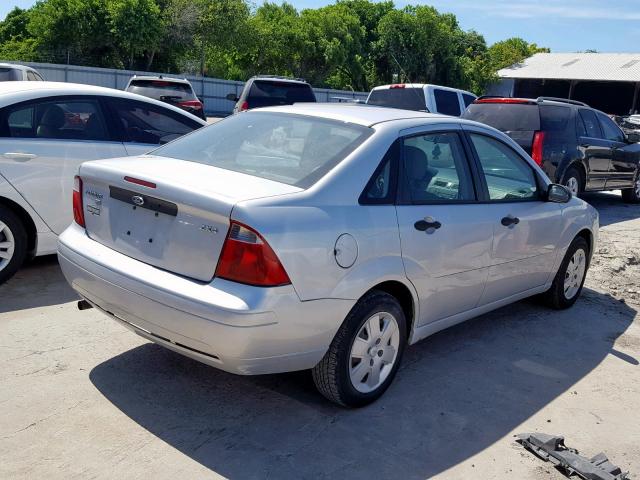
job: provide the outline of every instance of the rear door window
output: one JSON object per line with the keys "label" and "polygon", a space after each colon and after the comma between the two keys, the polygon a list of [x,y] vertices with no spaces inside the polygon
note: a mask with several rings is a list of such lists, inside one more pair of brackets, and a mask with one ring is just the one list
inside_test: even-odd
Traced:
{"label": "rear door window", "polygon": [[442,114],[454,116],[460,116],[460,106],[457,92],[450,91],[439,89],[433,89],[437,112]]}
{"label": "rear door window", "polygon": [[124,132],[124,141],[152,145],[159,145],[167,143],[202,126],[198,123],[169,109],[154,105],[136,101],[122,100],[113,100],[113,108],[116,115]]}
{"label": "rear door window", "polygon": [[606,115],[600,112],[598,112],[597,116],[600,122],[601,127],[605,138],[612,141],[619,142],[624,142],[625,138],[623,133],[621,129]]}
{"label": "rear door window", "polygon": [[600,126],[595,114],[593,111],[585,109],[579,109],[579,115],[583,122],[587,137],[594,138],[603,138]]}
{"label": "rear door window", "polygon": [[302,102],[315,102],[316,100],[312,89],[308,84],[289,82],[276,82],[255,80],[251,87],[247,99],[250,108],[254,108],[278,105],[285,105]]}
{"label": "rear door window", "polygon": [[537,104],[517,103],[474,103],[468,107],[462,116],[466,119],[477,121],[488,125],[505,132],[522,131],[535,131],[540,130],[540,119],[539,108]]}
{"label": "rear door window", "polygon": [[67,98],[58,100],[46,100],[15,107],[8,112],[6,120],[7,126],[3,136],[10,136],[16,138],[29,138],[71,140],[87,140],[100,141],[109,140],[109,134],[106,126],[105,117],[98,101],[93,99],[72,99]]}
{"label": "rear door window", "polygon": [[465,107],[466,108],[473,103],[476,99],[476,97],[472,95],[463,93],[462,95]]}
{"label": "rear door window", "polygon": [[427,111],[426,102],[423,88],[415,88],[394,87],[371,91],[369,98],[368,96],[367,104],[386,107],[418,111]]}

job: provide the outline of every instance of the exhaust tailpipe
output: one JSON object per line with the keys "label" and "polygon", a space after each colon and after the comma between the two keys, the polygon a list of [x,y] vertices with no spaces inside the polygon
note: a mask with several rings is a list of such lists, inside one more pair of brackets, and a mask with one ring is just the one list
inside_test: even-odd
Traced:
{"label": "exhaust tailpipe", "polygon": [[87,310],[93,308],[93,304],[92,306],[88,301],[83,299],[84,300],[79,300],[77,303],[77,308],[82,311],[83,310]]}

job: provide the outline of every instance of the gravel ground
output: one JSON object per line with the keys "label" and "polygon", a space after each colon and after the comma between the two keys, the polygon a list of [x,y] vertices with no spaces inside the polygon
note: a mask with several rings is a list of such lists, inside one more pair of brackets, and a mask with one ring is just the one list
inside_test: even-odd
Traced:
{"label": "gravel ground", "polygon": [[553,312],[531,301],[520,302],[440,333],[409,349],[396,381],[381,400],[366,408],[351,411],[334,407],[317,395],[307,372],[253,377],[233,376],[182,357],[143,340],[93,310],[79,312],[75,307],[75,296],[64,281],[54,257],[37,259],[0,290],[0,478],[235,478],[357,478],[530,479],[565,478],[512,442],[515,433],[534,431],[565,435],[567,443],[589,456],[604,450],[612,460],[637,477],[640,473],[640,378],[638,374],[640,353],[640,262],[640,206],[625,206],[616,195],[600,194],[586,198],[601,211],[601,240],[581,299],[569,311]]}

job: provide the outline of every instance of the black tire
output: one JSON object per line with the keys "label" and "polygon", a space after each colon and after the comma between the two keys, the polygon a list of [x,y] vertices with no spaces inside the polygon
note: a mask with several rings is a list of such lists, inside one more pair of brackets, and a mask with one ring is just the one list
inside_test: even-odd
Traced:
{"label": "black tire", "polygon": [[622,198],[624,202],[629,203],[635,204],[640,203],[640,169],[636,174],[634,181],[634,187],[622,190]]}
{"label": "black tire", "polygon": [[[576,237],[569,247],[558,271],[549,290],[541,295],[542,299],[549,307],[560,310],[569,308],[576,302],[581,293],[588,269],[589,265],[589,246],[586,240],[582,237]],[[565,293],[565,279],[569,265],[573,256],[581,248],[584,252],[585,270],[576,293],[568,299]]]}
{"label": "black tire", "polygon": [[[0,231],[0,243],[5,242],[8,240],[5,228],[8,229],[13,239],[14,247],[12,255],[7,264],[5,258],[0,258],[0,285],[13,276],[23,263],[26,257],[27,251],[27,236],[26,231],[20,219],[11,210],[0,204],[0,224],[2,231]],[[0,248],[3,253],[9,251],[4,248]]]}
{"label": "black tire", "polygon": [[585,179],[583,174],[581,170],[574,166],[570,166],[567,170],[564,175],[563,179],[562,184],[567,187],[571,190],[570,186],[573,178],[577,184],[577,192],[571,191],[576,196],[580,196],[584,192],[585,186]]}
{"label": "black tire", "polygon": [[[323,358],[312,370],[313,380],[319,392],[332,402],[349,407],[358,407],[366,405],[378,399],[386,390],[392,382],[396,374],[402,359],[407,337],[406,332],[407,328],[406,319],[402,309],[397,299],[386,292],[373,290],[360,299],[347,316]],[[386,378],[376,389],[365,394],[355,389],[349,374],[351,348],[365,322],[378,312],[387,312],[395,317],[399,332],[399,344],[396,357],[391,369]]]}

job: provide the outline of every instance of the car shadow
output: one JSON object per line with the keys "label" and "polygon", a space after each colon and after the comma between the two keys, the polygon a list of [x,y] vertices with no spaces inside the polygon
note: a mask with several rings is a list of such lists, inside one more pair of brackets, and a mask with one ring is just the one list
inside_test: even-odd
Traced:
{"label": "car shadow", "polygon": [[640,217],[640,205],[624,203],[619,192],[595,192],[583,194],[582,199],[589,203],[598,210],[600,217],[600,226],[606,226],[612,224],[626,221],[636,219]]}
{"label": "car shadow", "polygon": [[38,257],[24,265],[12,278],[0,286],[0,313],[66,303],[79,298],[64,278],[55,255]]}
{"label": "car shadow", "polygon": [[618,360],[638,365],[638,359],[617,350],[614,343],[634,320],[635,309],[608,296],[587,289],[572,309],[556,312],[541,306],[531,300],[520,302],[444,331],[408,349],[397,378],[385,395],[369,407],[352,410],[340,408],[324,400],[314,389],[308,372],[250,377],[235,376],[198,363],[151,344],[144,344],[98,365],[89,373],[93,385],[126,415],[165,442],[206,467],[228,478],[366,478],[426,478],[441,472],[489,447],[573,386],[612,353]]}

